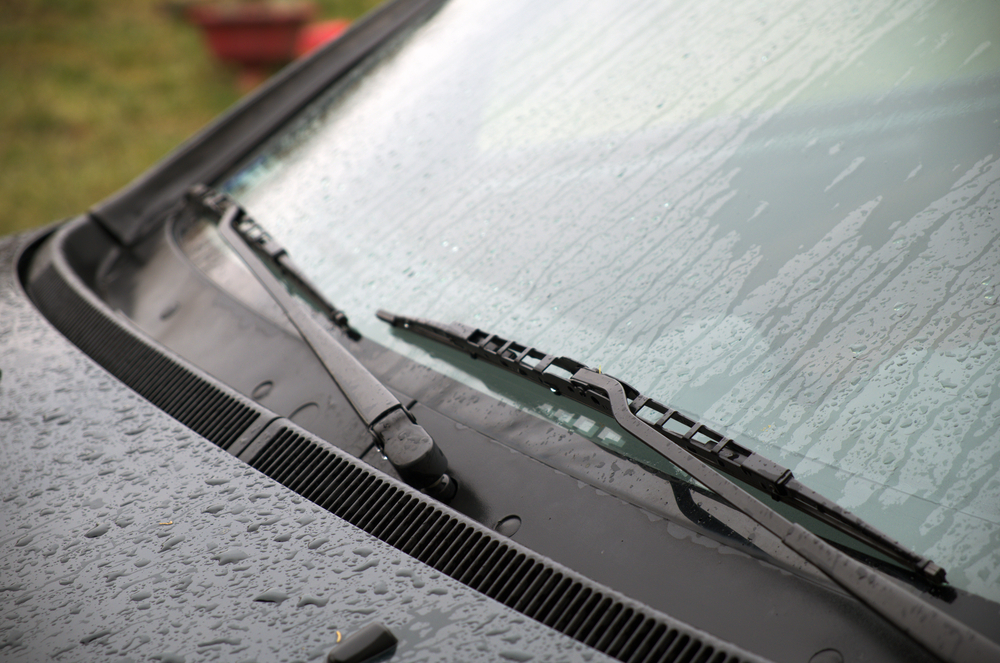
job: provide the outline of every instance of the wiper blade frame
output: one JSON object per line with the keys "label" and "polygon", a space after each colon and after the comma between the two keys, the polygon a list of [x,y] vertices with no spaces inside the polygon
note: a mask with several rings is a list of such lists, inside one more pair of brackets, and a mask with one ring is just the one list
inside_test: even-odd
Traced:
{"label": "wiper blade frame", "polygon": [[[623,382],[566,357],[557,357],[460,323],[445,325],[423,319],[403,317],[381,310],[377,314],[383,321],[462,350],[613,417],[626,431],[742,512],[835,582],[942,660],[966,663],[1000,659],[1000,646],[844,553],[800,525],[791,522],[714,469],[710,465],[753,485],[762,484],[767,492],[782,490],[781,499],[788,501],[791,472],[738,446],[731,440],[654,401]],[[662,414],[656,423],[648,422],[636,414],[647,406]],[[945,572],[927,559],[920,568],[942,580]],[[689,427],[684,436],[663,427],[671,419]],[[569,379],[546,372],[552,365],[570,373]],[[868,529],[905,551],[902,546],[866,523]],[[833,504],[810,490],[805,499]],[[699,431],[711,440],[706,444],[694,439]]]}

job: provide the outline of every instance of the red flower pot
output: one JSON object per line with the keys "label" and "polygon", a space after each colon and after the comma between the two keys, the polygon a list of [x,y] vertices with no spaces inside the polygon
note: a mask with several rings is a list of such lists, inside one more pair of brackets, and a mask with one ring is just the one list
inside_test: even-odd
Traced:
{"label": "red flower pot", "polygon": [[304,26],[298,37],[296,49],[296,56],[301,57],[335,39],[339,38],[350,26],[350,20],[340,18],[322,21]]}
{"label": "red flower pot", "polygon": [[225,5],[197,5],[188,10],[188,19],[203,30],[210,50],[217,59],[247,67],[264,67],[280,65],[288,62],[295,58],[297,41],[301,28],[315,15],[315,6],[308,4],[274,5],[263,3]]}

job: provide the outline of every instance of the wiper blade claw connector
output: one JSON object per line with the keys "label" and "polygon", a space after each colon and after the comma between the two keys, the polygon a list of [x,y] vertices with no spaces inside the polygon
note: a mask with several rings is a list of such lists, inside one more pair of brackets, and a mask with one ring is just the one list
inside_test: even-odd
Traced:
{"label": "wiper blade claw connector", "polygon": [[[790,470],[740,445],[730,438],[643,394],[624,381],[614,378],[623,388],[630,411],[663,437],[719,470],[855,538],[899,562],[933,584],[944,583],[946,570],[927,558],[916,554],[868,523],[798,481]],[[581,369],[601,373],[571,358],[552,355],[461,323],[443,324],[428,320],[397,315],[381,310],[376,314],[383,321],[453,347],[491,364],[498,366],[609,416],[614,416],[612,404],[606,393],[578,375]]]}

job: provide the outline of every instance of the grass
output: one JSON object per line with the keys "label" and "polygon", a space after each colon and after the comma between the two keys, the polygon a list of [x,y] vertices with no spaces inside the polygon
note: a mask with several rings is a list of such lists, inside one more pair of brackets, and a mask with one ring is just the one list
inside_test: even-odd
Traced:
{"label": "grass", "polygon": [[[197,31],[171,14],[163,0],[0,0],[0,169],[0,236],[78,214],[130,181],[238,99],[235,71],[211,60]],[[321,17],[347,16],[354,19],[378,4],[379,0],[318,0]]]}

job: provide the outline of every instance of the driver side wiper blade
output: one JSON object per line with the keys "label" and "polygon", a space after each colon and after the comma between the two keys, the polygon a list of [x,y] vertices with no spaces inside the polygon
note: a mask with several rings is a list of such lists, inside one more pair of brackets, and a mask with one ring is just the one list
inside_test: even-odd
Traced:
{"label": "driver side wiper blade", "polygon": [[[689,429],[682,435],[663,427],[677,414],[672,409],[655,402],[619,380],[569,358],[553,356],[462,324],[444,325],[430,321],[400,316],[380,310],[377,314],[380,319],[485,360],[613,417],[628,433],[712,491],[772,534],[782,543],[941,660],[969,663],[1000,659],[1000,646],[828,543],[805,528],[790,521],[715,470],[709,464],[744,481],[770,486],[787,502],[791,494],[791,472],[736,445],[730,440],[681,415],[679,420]],[[921,559],[853,515],[847,522],[862,522],[866,538],[873,533],[914,558]],[[826,511],[831,503],[808,489],[795,499],[816,503]],[[918,568],[931,578],[943,579],[944,571],[926,559]],[[661,415],[654,424],[636,414],[650,406]],[[548,372],[553,366],[571,374],[567,378]],[[708,444],[695,439],[700,431],[709,439]],[[741,461],[734,465],[722,461]],[[726,452],[741,450],[733,456]]]}
{"label": "driver side wiper blade", "polygon": [[[713,467],[823,522],[879,551],[933,584],[944,583],[947,571],[929,559],[915,553],[865,521],[804,485],[786,468],[738,444],[734,441],[675,410],[642,394],[624,381],[615,379],[624,390],[630,410],[666,440],[681,447]],[[568,357],[554,356],[460,323],[447,325],[423,319],[401,316],[379,310],[377,314],[379,318],[393,325],[445,344],[527,379],[608,416],[614,416],[612,404],[606,395],[598,391],[577,388],[571,377],[587,366]],[[569,377],[560,374],[553,369],[559,369]]]}

